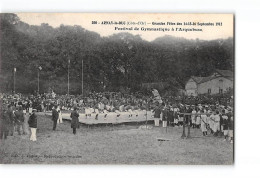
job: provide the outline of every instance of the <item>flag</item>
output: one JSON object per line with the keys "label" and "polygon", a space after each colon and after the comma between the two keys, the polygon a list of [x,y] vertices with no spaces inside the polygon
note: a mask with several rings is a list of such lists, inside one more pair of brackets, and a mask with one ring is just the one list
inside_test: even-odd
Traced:
{"label": "flag", "polygon": [[125,69],[122,67],[124,66],[120,66],[116,68],[120,71],[120,72],[125,73]]}
{"label": "flag", "polygon": [[16,68],[14,68],[14,72],[16,72]]}
{"label": "flag", "polygon": [[153,89],[152,93],[153,93],[155,101],[159,101],[157,102],[162,103],[162,100],[160,95],[158,91],[159,90]]}

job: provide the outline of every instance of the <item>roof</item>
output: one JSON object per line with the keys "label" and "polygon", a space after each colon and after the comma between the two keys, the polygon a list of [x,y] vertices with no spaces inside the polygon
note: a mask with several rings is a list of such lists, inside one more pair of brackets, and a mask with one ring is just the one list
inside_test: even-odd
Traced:
{"label": "roof", "polygon": [[199,77],[193,76],[191,77],[196,83],[200,83],[203,79],[204,78],[206,77]]}
{"label": "roof", "polygon": [[[211,80],[217,78],[217,77],[210,75],[212,76],[205,77],[201,77],[191,76],[192,79],[198,84],[200,84]],[[233,72],[229,70],[215,70],[215,72],[219,73],[221,76],[226,78],[232,81],[233,81]]]}
{"label": "roof", "polygon": [[215,71],[224,77],[232,77],[233,79],[233,72],[229,70],[217,70],[219,69],[215,70]]}
{"label": "roof", "polygon": [[211,80],[217,77],[207,76],[209,77],[203,77],[203,79],[198,83],[203,83]]}

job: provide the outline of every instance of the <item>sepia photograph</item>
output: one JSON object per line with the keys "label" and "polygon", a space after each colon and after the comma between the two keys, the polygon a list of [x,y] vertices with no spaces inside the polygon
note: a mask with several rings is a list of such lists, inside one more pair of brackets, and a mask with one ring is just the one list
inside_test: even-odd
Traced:
{"label": "sepia photograph", "polygon": [[0,13],[0,41],[1,45],[0,62],[0,164],[68,164],[109,165],[234,165],[235,122],[234,89],[235,74],[234,35],[234,14],[185,14],[163,13]]}

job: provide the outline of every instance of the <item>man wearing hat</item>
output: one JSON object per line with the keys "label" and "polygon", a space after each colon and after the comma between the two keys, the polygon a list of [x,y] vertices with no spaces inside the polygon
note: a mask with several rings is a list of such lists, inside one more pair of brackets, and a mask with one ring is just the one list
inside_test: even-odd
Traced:
{"label": "man wearing hat", "polygon": [[25,120],[23,111],[22,106],[19,106],[17,111],[14,112],[15,117],[15,121],[17,128],[19,136],[20,135],[24,134],[24,124],[23,126],[24,120]]}
{"label": "man wearing hat", "polygon": [[38,139],[36,139],[37,123],[37,117],[35,111],[36,113],[36,109],[34,109],[33,108],[32,113],[29,118],[28,123],[31,130],[31,135],[30,139],[31,141],[35,141]]}
{"label": "man wearing hat", "polygon": [[71,121],[71,128],[73,129],[73,133],[75,136],[76,132],[76,129],[79,128],[79,117],[78,119],[79,115],[79,114],[77,110],[77,107],[74,107],[74,110],[72,111],[70,116],[72,120]]}
{"label": "man wearing hat", "polygon": [[57,123],[58,117],[59,119],[59,114],[57,110],[57,105],[55,105],[52,111],[52,115],[53,127],[54,132],[56,129]]}
{"label": "man wearing hat", "polygon": [[10,125],[9,117],[7,115],[6,109],[2,106],[1,106],[0,121],[1,122],[0,125],[0,139],[7,139],[8,134],[9,130],[9,123]]}
{"label": "man wearing hat", "polygon": [[12,105],[8,105],[7,116],[9,122],[10,120],[9,127],[9,131],[11,136],[15,135],[14,134],[14,126],[15,118],[14,114],[13,107]]}

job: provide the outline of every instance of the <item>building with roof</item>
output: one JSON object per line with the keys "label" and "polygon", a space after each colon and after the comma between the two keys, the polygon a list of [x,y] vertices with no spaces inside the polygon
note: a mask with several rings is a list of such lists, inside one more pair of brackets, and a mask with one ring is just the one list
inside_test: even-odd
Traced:
{"label": "building with roof", "polygon": [[198,77],[192,76],[187,82],[185,86],[186,95],[191,96],[196,96],[199,94],[220,94],[225,92],[231,88],[233,88],[233,72],[229,70],[215,70],[215,72],[211,75],[207,77]]}

